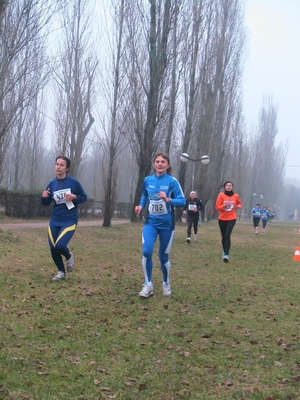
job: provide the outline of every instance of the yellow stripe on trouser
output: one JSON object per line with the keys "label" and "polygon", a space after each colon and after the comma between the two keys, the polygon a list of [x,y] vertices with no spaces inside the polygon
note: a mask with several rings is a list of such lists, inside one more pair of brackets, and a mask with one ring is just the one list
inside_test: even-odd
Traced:
{"label": "yellow stripe on trouser", "polygon": [[60,234],[55,243],[54,241],[50,227],[49,225],[48,227],[48,232],[49,238],[53,246],[55,247],[55,245],[60,239],[64,234],[68,232],[76,229],[76,224],[72,224],[74,225],[69,226],[64,229],[63,230]]}

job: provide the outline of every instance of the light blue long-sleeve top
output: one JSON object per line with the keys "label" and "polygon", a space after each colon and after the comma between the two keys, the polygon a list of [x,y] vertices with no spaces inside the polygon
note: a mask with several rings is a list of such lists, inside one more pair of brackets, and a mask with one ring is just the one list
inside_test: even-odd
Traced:
{"label": "light blue long-sleeve top", "polygon": [[[177,179],[167,173],[160,175],[155,174],[145,177],[143,182],[141,199],[139,205],[143,207],[148,206],[145,224],[149,224],[158,229],[170,230],[174,230],[175,222],[174,207],[184,207],[186,202],[185,196]],[[170,202],[166,202],[157,196],[160,191],[165,192],[170,200]]]}

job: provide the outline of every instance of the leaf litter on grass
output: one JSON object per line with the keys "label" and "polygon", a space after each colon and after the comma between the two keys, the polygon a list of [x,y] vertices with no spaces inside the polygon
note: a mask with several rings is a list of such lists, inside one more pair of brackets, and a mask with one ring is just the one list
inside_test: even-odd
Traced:
{"label": "leaf litter on grass", "polygon": [[141,224],[127,224],[109,229],[100,227],[79,227],[70,245],[76,256],[76,268],[66,282],[51,282],[55,270],[47,245],[45,229],[39,229],[14,232],[1,245],[6,255],[1,262],[3,277],[0,283],[1,293],[1,364],[3,368],[0,384],[4,398],[8,398],[53,399],[87,399],[104,398],[133,399],[254,399],[281,398],[283,392],[287,398],[297,398],[300,389],[298,349],[299,341],[298,272],[300,264],[292,261],[294,248],[298,239],[291,227],[280,223],[272,224],[266,234],[254,236],[250,222],[238,222],[233,230],[230,262],[226,265],[222,262],[220,236],[216,221],[202,224],[199,230],[198,241],[188,246],[185,241],[186,225],[178,224],[171,254],[172,266],[171,274],[172,296],[165,298],[161,292],[161,279],[156,246],[153,272],[155,291],[153,298],[141,299],[137,296],[143,279],[141,264]]}

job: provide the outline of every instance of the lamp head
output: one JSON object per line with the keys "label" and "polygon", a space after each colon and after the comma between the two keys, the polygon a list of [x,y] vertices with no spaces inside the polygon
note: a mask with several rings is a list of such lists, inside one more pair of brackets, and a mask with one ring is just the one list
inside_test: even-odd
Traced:
{"label": "lamp head", "polygon": [[182,153],[180,156],[180,161],[185,162],[187,162],[189,159],[189,155],[186,153]]}
{"label": "lamp head", "polygon": [[206,155],[205,155],[201,157],[201,162],[202,164],[207,165],[210,161],[210,157]]}

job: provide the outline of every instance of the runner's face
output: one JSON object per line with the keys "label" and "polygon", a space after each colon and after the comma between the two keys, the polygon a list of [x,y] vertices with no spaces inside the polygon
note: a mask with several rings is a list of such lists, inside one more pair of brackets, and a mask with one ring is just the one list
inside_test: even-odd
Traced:
{"label": "runner's face", "polygon": [[225,190],[227,191],[231,191],[233,188],[232,182],[231,184],[230,182],[225,185]]}
{"label": "runner's face", "polygon": [[169,167],[169,165],[168,161],[161,156],[158,156],[154,161],[154,169],[157,175],[161,175],[165,173]]}
{"label": "runner's face", "polygon": [[67,164],[65,160],[58,158],[56,161],[55,166],[56,176],[59,178],[64,178],[66,176],[67,172]]}

